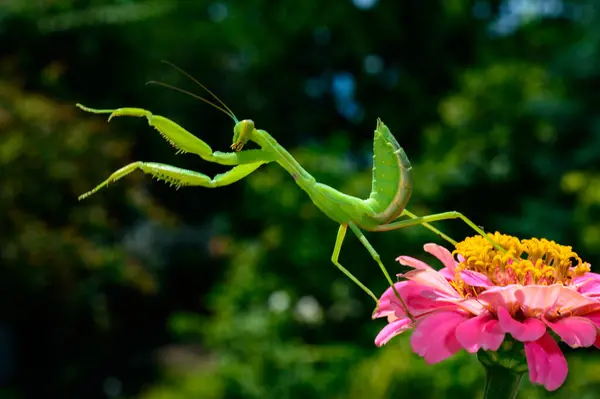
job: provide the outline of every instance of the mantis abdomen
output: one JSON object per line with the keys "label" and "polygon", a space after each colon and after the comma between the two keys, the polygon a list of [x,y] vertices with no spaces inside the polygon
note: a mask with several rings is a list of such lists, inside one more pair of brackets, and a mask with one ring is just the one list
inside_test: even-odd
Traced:
{"label": "mantis abdomen", "polygon": [[401,215],[409,200],[412,190],[412,168],[407,156],[387,127],[382,121],[378,120],[374,135],[374,156],[372,189],[369,198],[365,200],[345,194],[329,186],[316,182],[312,176],[297,163],[295,159],[266,132],[262,130],[258,130],[249,137],[267,151],[273,152],[275,160],[292,175],[296,182],[309,196],[315,205],[330,218],[340,224],[348,224],[352,222],[363,229],[374,231],[377,227],[396,219]]}
{"label": "mantis abdomen", "polygon": [[376,213],[373,217],[377,225],[385,224],[400,217],[408,202],[412,193],[412,167],[406,154],[385,124],[378,119],[374,137],[373,172],[371,193],[367,202]]}

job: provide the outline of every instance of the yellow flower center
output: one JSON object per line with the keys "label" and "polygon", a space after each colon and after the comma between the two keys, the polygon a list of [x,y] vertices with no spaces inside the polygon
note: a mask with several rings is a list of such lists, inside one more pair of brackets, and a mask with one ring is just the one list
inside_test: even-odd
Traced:
{"label": "yellow flower center", "polygon": [[482,236],[469,237],[457,244],[453,255],[459,254],[465,259],[455,268],[455,276],[453,284],[463,294],[477,293],[481,290],[465,284],[461,276],[461,271],[468,270],[478,272],[487,276],[494,285],[501,286],[512,284],[540,284],[544,285],[557,284],[570,285],[573,277],[582,275],[590,270],[590,264],[582,261],[580,257],[573,251],[572,247],[560,245],[553,241],[536,238],[521,240],[515,237],[497,233],[488,236],[506,250],[505,254],[494,248],[492,244]]}

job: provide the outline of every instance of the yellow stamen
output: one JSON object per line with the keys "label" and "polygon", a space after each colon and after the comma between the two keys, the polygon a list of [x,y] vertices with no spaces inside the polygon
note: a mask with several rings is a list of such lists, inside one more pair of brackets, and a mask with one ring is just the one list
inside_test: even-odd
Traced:
{"label": "yellow stamen", "polygon": [[456,249],[452,255],[460,254],[464,259],[455,269],[455,278],[453,284],[463,295],[468,296],[480,292],[477,288],[466,285],[461,277],[461,271],[466,270],[476,271],[485,275],[496,285],[503,286],[510,284],[541,284],[545,285],[556,284],[570,285],[573,277],[578,276],[590,271],[590,264],[582,261],[580,257],[573,251],[572,247],[560,245],[553,241],[535,238],[523,240],[496,232],[488,235],[502,247],[506,249],[506,254],[496,250],[488,240],[480,236],[470,237],[456,244]]}

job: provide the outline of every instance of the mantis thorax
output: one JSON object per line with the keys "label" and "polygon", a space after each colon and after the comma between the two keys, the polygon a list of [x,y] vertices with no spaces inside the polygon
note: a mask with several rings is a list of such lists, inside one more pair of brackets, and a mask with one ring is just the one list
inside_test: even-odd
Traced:
{"label": "mantis thorax", "polygon": [[255,130],[255,126],[252,120],[247,119],[237,122],[234,127],[234,131],[233,142],[231,148],[236,151],[240,151],[243,147],[250,139],[252,135]]}

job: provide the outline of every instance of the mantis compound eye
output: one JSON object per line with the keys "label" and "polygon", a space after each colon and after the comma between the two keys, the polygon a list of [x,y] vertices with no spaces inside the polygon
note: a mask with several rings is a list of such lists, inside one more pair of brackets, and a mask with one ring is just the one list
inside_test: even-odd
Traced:
{"label": "mantis compound eye", "polygon": [[248,119],[239,122],[235,125],[234,129],[234,133],[233,142],[231,148],[236,151],[240,151],[243,147],[250,139],[253,132],[255,128],[254,122]]}

